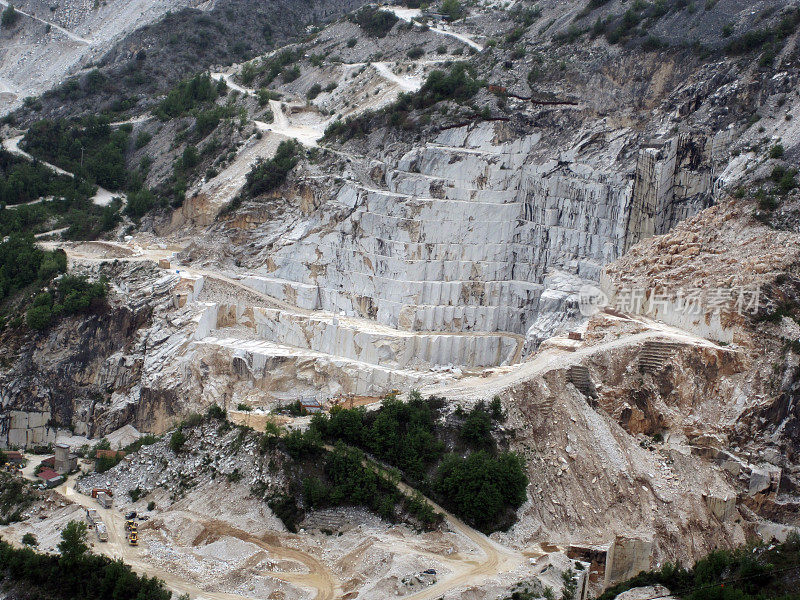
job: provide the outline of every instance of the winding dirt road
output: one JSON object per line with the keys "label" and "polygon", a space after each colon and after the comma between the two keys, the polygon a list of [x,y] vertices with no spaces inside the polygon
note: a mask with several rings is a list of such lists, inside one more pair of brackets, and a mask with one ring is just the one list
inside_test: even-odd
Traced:
{"label": "winding dirt road", "polygon": [[[37,159],[30,154],[19,148],[19,144],[24,136],[18,136],[1,141],[0,146],[7,151],[30,160],[38,160],[38,162],[57,174],[67,176],[74,179],[75,175],[53,164]],[[127,199],[124,193],[114,193],[97,185],[97,190],[91,199],[94,204],[101,206],[107,206],[115,198],[120,198],[124,203]]]}

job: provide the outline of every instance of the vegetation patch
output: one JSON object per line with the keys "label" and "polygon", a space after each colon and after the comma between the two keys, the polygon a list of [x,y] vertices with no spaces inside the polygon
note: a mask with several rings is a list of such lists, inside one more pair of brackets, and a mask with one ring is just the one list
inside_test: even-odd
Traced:
{"label": "vegetation patch", "polygon": [[194,110],[215,101],[219,97],[227,93],[227,84],[223,81],[215,83],[207,73],[204,73],[183,81],[170,91],[153,112],[158,118],[164,121],[175,118],[188,115]]}
{"label": "vegetation patch", "polygon": [[236,197],[220,212],[221,216],[229,214],[238,208],[245,198],[253,198],[270,192],[276,189],[285,181],[288,174],[297,164],[300,159],[301,145],[295,140],[285,140],[280,143],[275,155],[269,160],[258,160],[246,177],[246,182],[242,193]]}
{"label": "vegetation patch", "polygon": [[130,182],[130,176],[125,167],[124,154],[129,142],[130,127],[112,128],[107,118],[90,116],[76,122],[70,122],[63,120],[45,120],[33,123],[20,144],[27,151],[38,158],[56,165],[78,177],[100,185],[112,190],[126,189]]}
{"label": "vegetation patch", "polygon": [[53,321],[61,316],[68,316],[97,309],[97,302],[103,300],[107,293],[107,285],[105,281],[90,282],[86,277],[64,275],[57,280],[55,290],[42,292],[36,295],[26,314],[26,321],[29,327],[38,330],[46,329]]}
{"label": "vegetation patch", "polygon": [[87,544],[87,526],[84,522],[71,521],[62,532],[62,540],[58,545],[61,555],[38,553],[29,547],[15,548],[8,542],[0,540],[0,574],[9,583],[22,584],[42,597],[67,600],[103,600],[114,598],[158,600],[168,600],[173,596],[159,579],[136,575],[130,567],[121,561],[90,553]]}
{"label": "vegetation patch", "polygon": [[730,40],[725,49],[728,54],[735,55],[740,55],[755,51],[769,45],[780,44],[796,31],[800,23],[800,8],[793,8],[785,14],[775,26],[749,30],[742,35]]}
{"label": "vegetation patch", "polygon": [[11,235],[0,244],[0,302],[16,292],[36,282],[49,282],[52,277],[58,273],[65,272],[67,263],[66,255],[62,250],[52,252],[44,251],[36,245],[32,235],[16,234]]}
{"label": "vegetation patch", "polygon": [[344,443],[362,450],[389,467],[398,469],[402,477],[421,492],[429,495],[467,522],[483,531],[490,532],[510,526],[515,518],[515,510],[525,501],[527,480],[522,459],[514,453],[500,450],[492,435],[497,419],[502,418],[502,412],[479,403],[468,413],[459,413],[445,425],[441,420],[444,399],[436,397],[425,399],[413,392],[407,404],[388,396],[379,410],[368,412],[362,408],[333,410],[330,415],[314,415],[310,431],[330,443]]}
{"label": "vegetation patch", "polygon": [[696,562],[692,568],[687,569],[675,564],[667,563],[660,570],[641,573],[635,577],[606,590],[598,600],[611,600],[624,592],[633,588],[658,584],[666,586],[674,597],[690,600],[789,600],[797,598],[797,587],[800,582],[800,536],[793,532],[784,543],[773,546],[748,546],[733,550],[717,550]]}
{"label": "vegetation patch", "polygon": [[15,476],[9,473],[0,472],[0,525],[7,525],[13,522],[22,521],[22,512],[31,505],[37,494],[33,488],[31,483],[20,477]]}
{"label": "vegetation patch", "polygon": [[[361,137],[369,133],[372,127],[372,121],[376,120],[394,128],[413,129],[418,123],[411,118],[412,110],[425,111],[440,102],[449,101],[464,104],[471,100],[486,83],[476,78],[474,69],[462,62],[451,66],[450,71],[435,70],[430,73],[420,90],[413,94],[401,94],[395,102],[375,113],[369,112],[345,121],[337,120],[325,129],[324,139],[335,139],[343,142],[356,137]],[[485,116],[476,110],[474,116]]]}
{"label": "vegetation patch", "polygon": [[373,37],[381,38],[385,37],[399,19],[393,13],[368,6],[361,9],[351,16],[351,20],[359,25],[364,32]]}

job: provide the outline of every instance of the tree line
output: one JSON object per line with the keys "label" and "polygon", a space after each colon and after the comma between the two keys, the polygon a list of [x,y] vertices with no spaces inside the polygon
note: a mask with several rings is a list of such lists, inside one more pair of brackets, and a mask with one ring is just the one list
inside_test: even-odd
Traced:
{"label": "tree line", "polygon": [[28,590],[46,597],[62,600],[170,600],[172,594],[158,578],[137,575],[130,567],[121,561],[90,553],[87,543],[87,526],[84,522],[70,521],[62,532],[59,548],[60,556],[36,552],[31,548],[16,548],[4,540],[0,540],[0,573],[7,582],[25,586]]}

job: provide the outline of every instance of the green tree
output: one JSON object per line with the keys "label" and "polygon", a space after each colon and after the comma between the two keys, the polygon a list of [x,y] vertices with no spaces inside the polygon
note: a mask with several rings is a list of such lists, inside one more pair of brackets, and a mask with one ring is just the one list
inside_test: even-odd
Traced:
{"label": "green tree", "polygon": [[52,308],[48,305],[39,305],[37,306],[31,306],[26,313],[26,323],[31,329],[38,330],[44,330],[49,326],[52,320]]}
{"label": "green tree", "polygon": [[128,194],[127,203],[125,209],[125,213],[135,220],[139,219],[151,210],[155,204],[155,197],[151,191],[144,188],[138,191]]}
{"label": "green tree", "polygon": [[9,4],[7,8],[3,11],[1,21],[2,27],[9,28],[16,24],[20,16],[20,15],[16,10],[14,6]]}
{"label": "green tree", "polygon": [[475,447],[486,447],[491,445],[492,441],[491,437],[492,421],[481,402],[473,408],[468,415],[461,429],[460,434],[463,440]]}
{"label": "green tree", "polygon": [[58,544],[58,548],[63,558],[69,562],[75,562],[88,552],[87,537],[87,526],[85,522],[81,521],[70,521],[62,531],[61,536],[62,541]]}
{"label": "green tree", "polygon": [[175,454],[179,453],[182,449],[187,439],[185,434],[183,432],[182,427],[178,427],[173,433],[170,439],[170,448]]}
{"label": "green tree", "polygon": [[27,532],[22,536],[21,541],[23,545],[30,546],[38,546],[38,541],[35,535],[31,532]]}
{"label": "green tree", "polygon": [[441,7],[441,13],[450,21],[455,21],[465,16],[465,9],[459,0],[443,0]]}

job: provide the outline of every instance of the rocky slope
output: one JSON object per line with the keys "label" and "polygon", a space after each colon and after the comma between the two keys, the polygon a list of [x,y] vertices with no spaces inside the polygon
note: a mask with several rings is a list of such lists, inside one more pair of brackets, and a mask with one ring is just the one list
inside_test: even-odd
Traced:
{"label": "rocky slope", "polygon": [[[113,284],[108,312],[83,321],[65,321],[37,336],[6,328],[2,341],[11,351],[1,379],[7,444],[56,440],[58,427],[97,437],[126,424],[161,434],[185,415],[216,403],[243,420],[258,419],[285,400],[353,395],[366,403],[394,389],[420,388],[466,405],[500,395],[513,448],[526,457],[530,486],[516,526],[494,538],[519,553],[546,542],[584,558],[614,542],[632,562],[614,572],[697,558],[717,546],[734,546],[755,533],[781,537],[797,523],[800,302],[797,217],[800,98],[797,93],[799,8],[782,2],[624,3],[613,1],[470,6],[464,19],[451,24],[398,7],[379,35],[356,16],[334,23],[277,53],[215,72],[229,87],[200,108],[156,119],[146,112],[188,67],[236,61],[233,39],[258,52],[271,8],[219,2],[173,15],[121,41],[100,63],[107,84],[66,102],[63,114],[81,114],[100,98],[111,103],[124,90],[141,96],[118,118],[131,117],[132,135],[126,158],[165,200],[138,223],[130,220],[115,231],[116,242],[67,246],[73,267],[107,275]],[[281,142],[294,137],[302,142],[283,178],[265,192],[253,192],[252,164],[274,158]],[[293,19],[272,29],[276,45],[312,19],[324,20],[355,5],[296,6]],[[208,50],[191,58],[157,41],[188,26],[216,32],[187,42]],[[164,470],[155,468],[160,447],[139,454],[141,482],[155,488]],[[377,597],[387,589],[362,588],[364,573],[340,573],[343,591]],[[61,98],[53,93],[32,111],[18,113],[18,122],[58,113]],[[457,576],[447,595],[487,592]],[[206,479],[191,502],[203,506],[218,490]],[[224,114],[208,129],[200,127],[203,110]],[[125,81],[134,64],[154,81]],[[606,310],[584,313],[588,293]],[[188,516],[164,525],[174,539]],[[599,563],[591,567],[596,591],[603,584]],[[186,192],[171,197],[181,175]],[[195,149],[194,170],[182,167]]]}
{"label": "rocky slope", "polygon": [[29,0],[16,4],[22,14],[14,26],[0,31],[0,49],[3,53],[0,81],[3,85],[4,99],[0,112],[6,113],[19,106],[25,98],[42,97],[15,116],[27,122],[34,118],[80,115],[133,107],[140,101],[147,106],[152,96],[167,89],[186,75],[216,64],[236,62],[284,44],[291,38],[304,33],[305,27],[325,22],[359,6],[360,2],[264,3],[245,0],[177,0],[166,2],[147,0],[105,2],[96,6],[88,0],[72,0],[55,5],[39,0]]}

